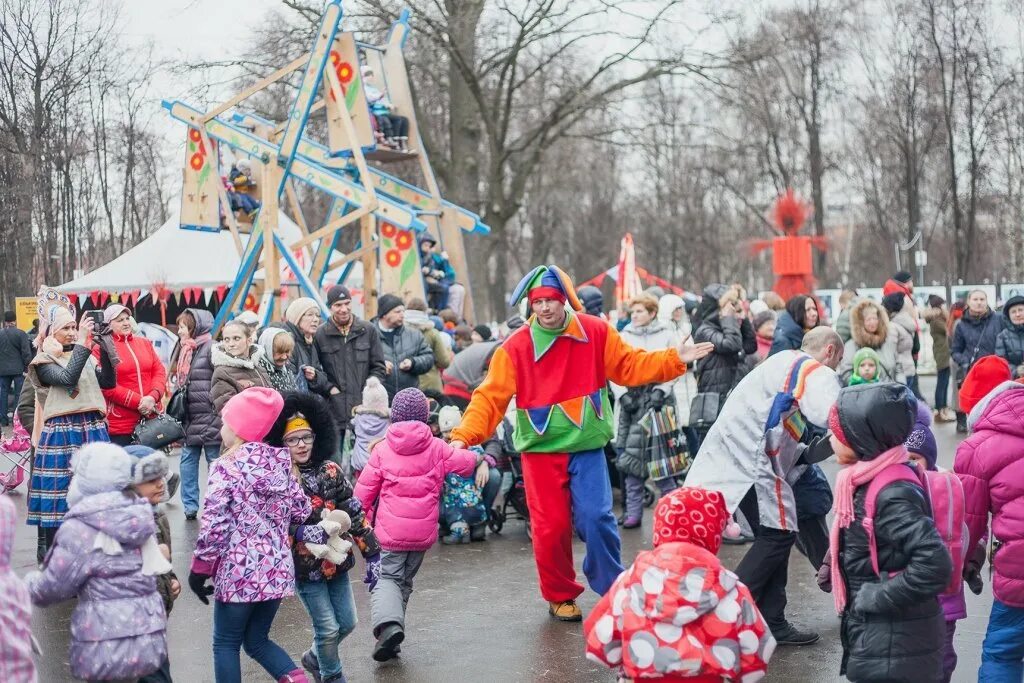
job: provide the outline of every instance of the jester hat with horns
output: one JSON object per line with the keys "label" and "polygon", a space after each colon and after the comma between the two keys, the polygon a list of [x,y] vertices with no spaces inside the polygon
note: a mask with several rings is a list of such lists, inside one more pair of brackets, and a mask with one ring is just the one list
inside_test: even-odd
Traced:
{"label": "jester hat with horns", "polygon": [[575,311],[582,312],[584,307],[577,295],[571,279],[565,272],[555,265],[541,266],[536,267],[527,274],[514,289],[509,301],[510,306],[516,308],[525,297],[530,301],[540,298],[552,298],[568,304]]}

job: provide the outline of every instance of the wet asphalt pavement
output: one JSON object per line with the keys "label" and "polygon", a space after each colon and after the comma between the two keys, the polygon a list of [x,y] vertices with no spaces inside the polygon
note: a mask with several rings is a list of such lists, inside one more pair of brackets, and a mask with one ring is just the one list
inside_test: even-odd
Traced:
{"label": "wet asphalt pavement", "polygon": [[[362,562],[351,572],[360,625],[341,645],[344,670],[349,682],[473,682],[556,681],[561,683],[614,682],[614,674],[585,660],[581,625],[552,621],[538,592],[530,542],[520,521],[510,520],[501,535],[492,535],[487,542],[451,547],[439,545],[429,551],[418,576],[409,609],[406,640],[399,659],[380,665],[370,658],[373,640],[369,627],[369,599],[361,578]],[[822,638],[816,646],[778,649],[770,663],[769,682],[839,681],[839,621],[834,612],[831,596],[818,591],[810,564],[795,549],[790,564],[788,618],[799,626],[820,631]],[[178,497],[167,506],[173,537],[173,563],[184,588],[169,619],[168,635],[174,681],[192,683],[213,682],[211,641],[212,608],[201,604],[187,588],[186,579],[198,522],[185,522]],[[41,683],[72,681],[67,664],[69,620],[74,601],[33,612],[33,631],[45,652],[38,660]],[[992,602],[987,572],[983,596],[966,593],[969,617],[957,625],[957,649],[960,659],[954,681],[976,681],[982,642]],[[285,600],[270,635],[297,660],[311,644],[312,632],[307,614],[296,598]],[[15,544],[13,565],[21,576],[34,568],[35,529],[20,525]],[[628,563],[639,550],[650,547],[650,510],[641,529],[623,531],[623,559]],[[936,426],[941,466],[951,467],[958,439],[951,423]],[[243,653],[242,662],[244,681],[268,681],[270,677]],[[720,555],[727,566],[735,567],[746,549],[725,545]],[[586,614],[598,597],[588,590],[579,601]],[[12,498],[25,518],[25,485]],[[582,544],[576,542],[576,566],[581,578]],[[828,462],[826,471],[833,480],[837,466]],[[172,467],[177,469],[178,457],[172,457]]]}

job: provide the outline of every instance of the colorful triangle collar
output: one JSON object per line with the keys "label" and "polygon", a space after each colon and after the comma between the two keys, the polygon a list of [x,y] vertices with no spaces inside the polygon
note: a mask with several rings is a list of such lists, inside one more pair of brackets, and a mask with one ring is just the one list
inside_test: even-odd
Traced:
{"label": "colorful triangle collar", "polygon": [[536,316],[532,316],[528,322],[534,350],[535,361],[539,361],[542,356],[552,347],[557,339],[565,337],[584,343],[590,341],[579,318],[574,312],[567,310],[567,323],[565,329],[558,335],[538,334],[539,324],[536,320]]}

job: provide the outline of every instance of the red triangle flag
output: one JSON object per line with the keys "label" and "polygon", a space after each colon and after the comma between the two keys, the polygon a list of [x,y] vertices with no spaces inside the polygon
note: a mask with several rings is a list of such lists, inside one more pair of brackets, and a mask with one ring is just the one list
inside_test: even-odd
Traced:
{"label": "red triangle flag", "polygon": [[227,291],[228,287],[227,285],[220,285],[216,288],[216,292],[218,299],[218,301],[223,302]]}

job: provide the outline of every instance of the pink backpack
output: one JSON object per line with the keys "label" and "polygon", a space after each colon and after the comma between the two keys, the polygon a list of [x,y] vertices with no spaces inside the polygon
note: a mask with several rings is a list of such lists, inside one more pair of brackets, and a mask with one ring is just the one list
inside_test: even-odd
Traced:
{"label": "pink backpack", "polygon": [[869,549],[873,570],[879,575],[878,557],[873,525],[878,495],[887,485],[901,481],[907,481],[922,488],[929,502],[935,526],[953,561],[954,567],[951,580],[943,593],[950,595],[958,594],[962,589],[962,571],[966,558],[968,530],[965,520],[965,497],[961,481],[952,471],[921,471],[903,464],[894,464],[886,468],[875,477],[868,486],[865,502],[865,517],[862,524],[867,533]]}

